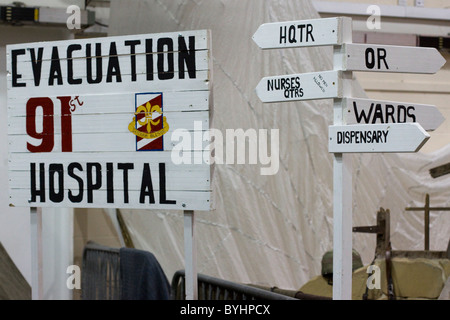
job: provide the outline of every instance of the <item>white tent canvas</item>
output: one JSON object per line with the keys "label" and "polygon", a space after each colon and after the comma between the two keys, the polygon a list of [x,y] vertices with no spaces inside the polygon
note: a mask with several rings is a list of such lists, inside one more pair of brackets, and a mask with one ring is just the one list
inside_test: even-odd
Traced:
{"label": "white tent canvas", "polygon": [[[233,281],[272,286],[288,289],[298,289],[312,277],[320,274],[322,254],[333,248],[333,180],[332,155],[328,151],[328,127],[332,122],[332,99],[278,103],[262,103],[254,91],[262,77],[330,70],[332,66],[332,47],[320,47],[262,50],[252,41],[252,35],[262,23],[320,18],[309,0],[225,0],[117,0],[111,2],[109,36],[120,35],[210,29],[212,38],[214,117],[210,126],[225,133],[226,129],[279,129],[279,144],[272,145],[272,150],[279,149],[279,165],[275,175],[260,175],[264,164],[238,164],[234,161],[215,165],[213,180],[214,212],[196,212],[197,272]],[[391,211],[391,241],[394,250],[423,250],[423,214],[404,211],[407,206],[422,206],[427,192],[432,204],[450,206],[450,175],[434,179],[429,175],[429,169],[450,162],[450,145],[432,154],[353,154],[353,226],[372,225],[376,223],[376,213],[380,206]],[[121,210],[135,245],[155,254],[169,278],[179,269],[184,269],[183,224],[183,211]],[[450,221],[448,214],[434,211],[431,215],[431,230],[430,249],[445,250],[449,241]],[[366,234],[353,234],[353,247],[361,254],[364,264],[369,264],[375,254],[375,236]],[[364,98],[366,95],[355,79],[352,96]]]}

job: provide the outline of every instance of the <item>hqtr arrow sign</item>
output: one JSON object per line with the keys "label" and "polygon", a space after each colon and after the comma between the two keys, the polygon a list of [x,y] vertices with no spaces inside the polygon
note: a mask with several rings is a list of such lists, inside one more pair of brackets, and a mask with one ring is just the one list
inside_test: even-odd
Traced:
{"label": "hqtr arrow sign", "polygon": [[322,72],[318,72],[276,76],[266,77],[262,78],[256,88],[256,93],[262,102],[281,102],[331,98],[342,97],[342,90],[340,82],[341,75],[341,71],[324,71]]}
{"label": "hqtr arrow sign", "polygon": [[421,104],[367,99],[351,98],[343,98],[344,116],[347,124],[365,124],[388,123],[406,123],[415,122],[419,123],[424,130],[429,131],[433,131],[441,125],[445,119],[436,107],[432,105],[427,105]]}
{"label": "hqtr arrow sign", "polygon": [[430,136],[418,123],[397,123],[393,124],[379,124],[357,125],[335,125],[329,126],[329,153],[354,153],[359,152],[363,153],[378,152],[417,152],[423,146]]}
{"label": "hqtr arrow sign", "polygon": [[341,16],[336,18],[332,18],[305,20],[262,24],[255,33],[252,38],[259,47],[263,49],[316,46],[331,45],[338,45],[342,44],[342,38],[341,34],[343,19]]}
{"label": "hqtr arrow sign", "polygon": [[382,45],[345,43],[344,45],[344,68],[348,71],[364,71],[387,72],[434,74],[444,65],[446,61],[438,51],[434,48],[400,46]]}

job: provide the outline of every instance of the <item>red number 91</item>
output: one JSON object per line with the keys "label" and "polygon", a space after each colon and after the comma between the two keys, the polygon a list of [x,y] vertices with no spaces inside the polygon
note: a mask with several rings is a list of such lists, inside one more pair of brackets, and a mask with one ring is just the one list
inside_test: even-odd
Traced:
{"label": "red number 91", "polygon": [[[27,149],[31,152],[52,152],[55,143],[54,108],[53,100],[48,97],[37,97],[35,98],[30,98],[26,105],[26,131],[29,136],[40,141],[40,145],[34,145],[27,141]],[[61,104],[61,152],[72,152],[72,126],[70,104],[71,96],[62,96],[57,98]],[[42,108],[43,115],[42,120],[42,131],[37,133],[36,118],[36,111],[38,108]]]}

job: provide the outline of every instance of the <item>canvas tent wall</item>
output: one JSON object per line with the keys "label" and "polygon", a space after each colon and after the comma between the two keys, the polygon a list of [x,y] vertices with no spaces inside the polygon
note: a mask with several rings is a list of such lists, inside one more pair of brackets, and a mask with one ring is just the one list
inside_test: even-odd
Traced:
{"label": "canvas tent wall", "polygon": [[[211,127],[224,131],[228,129],[279,129],[279,171],[274,175],[260,175],[261,164],[216,164],[213,180],[215,205],[215,211],[197,213],[197,246],[198,272],[234,281],[296,289],[320,272],[321,256],[332,247],[333,232],[332,197],[332,155],[328,153],[327,132],[332,120],[332,100],[265,104],[260,102],[254,90],[260,79],[265,76],[328,70],[332,68],[332,47],[323,47],[261,51],[250,38],[261,23],[320,18],[310,1],[212,0],[116,0],[111,2],[109,36],[203,29],[211,29],[214,78],[214,116]],[[430,194],[432,201],[442,206],[450,206],[450,176],[433,179],[428,172],[430,168],[450,161],[450,145],[432,154],[353,154],[353,225],[373,225],[380,206],[391,210],[392,245],[394,249],[421,250],[423,241],[423,217],[419,214],[405,213],[404,207],[422,205],[426,193]],[[120,210],[137,247],[153,252],[170,278],[176,270],[184,268],[183,236],[183,212],[138,210]],[[450,228],[449,217],[434,211],[431,220],[432,235],[430,247],[434,250],[446,250]],[[361,255],[365,264],[372,260],[375,250],[375,238],[365,235],[353,234],[353,246]],[[353,97],[365,97],[364,92],[354,80]]]}

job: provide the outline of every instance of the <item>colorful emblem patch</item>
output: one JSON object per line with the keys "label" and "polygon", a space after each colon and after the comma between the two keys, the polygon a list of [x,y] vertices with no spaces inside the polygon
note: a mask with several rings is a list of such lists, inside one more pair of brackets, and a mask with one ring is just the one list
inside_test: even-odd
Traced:
{"label": "colorful emblem patch", "polygon": [[135,95],[135,111],[134,116],[128,127],[129,131],[136,135],[136,151],[164,151],[163,135],[168,132],[169,128],[165,116],[163,116],[163,97],[162,93],[139,93]]}

